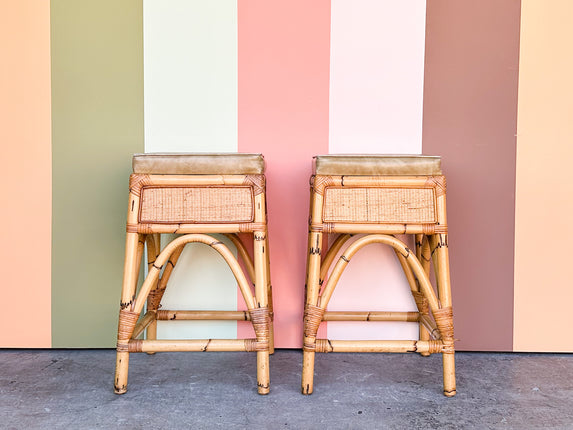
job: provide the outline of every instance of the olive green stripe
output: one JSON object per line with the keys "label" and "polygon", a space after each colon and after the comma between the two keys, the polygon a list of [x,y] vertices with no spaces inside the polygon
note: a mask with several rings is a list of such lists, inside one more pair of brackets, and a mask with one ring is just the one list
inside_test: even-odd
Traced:
{"label": "olive green stripe", "polygon": [[124,251],[127,188],[131,155],[135,152],[143,152],[143,55],[142,0],[51,0],[51,11],[53,184],[52,279],[52,347],[113,347],[115,343]]}

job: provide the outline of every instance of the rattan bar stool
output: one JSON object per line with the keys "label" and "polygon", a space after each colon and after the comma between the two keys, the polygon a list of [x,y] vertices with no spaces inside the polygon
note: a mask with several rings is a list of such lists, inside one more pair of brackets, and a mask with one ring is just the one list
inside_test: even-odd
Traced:
{"label": "rattan bar stool", "polygon": [[[257,353],[257,370],[258,392],[266,395],[269,391],[269,355],[273,351],[272,302],[269,267],[265,191],[264,160],[260,154],[138,154],[133,157],[133,173],[130,178],[125,264],[119,318],[115,383],[115,392],[122,395],[127,389],[129,354],[134,352],[185,351],[252,351]],[[184,247],[187,243],[202,243],[216,250],[228,264],[236,280],[248,311],[184,311],[160,309],[160,302],[174,267]],[[248,339],[157,340],[156,320],[250,320],[257,338]],[[236,247],[245,267],[246,275],[232,252],[221,242],[211,235],[215,233],[226,234]],[[137,295],[136,288],[145,243],[147,246],[148,274]],[[252,259],[238,233],[248,233],[252,237],[254,249]],[[160,239],[162,232],[179,235],[161,250]],[[148,311],[139,317],[146,303]],[[138,338],[146,331],[146,340]],[[254,295],[250,285],[254,283]]]}
{"label": "rattan bar stool", "polygon": [[[445,197],[446,183],[441,171],[440,158],[425,156],[331,155],[315,157],[314,174],[311,179],[311,196],[303,354],[302,393],[310,395],[313,391],[315,352],[417,352],[423,355],[442,352],[444,389],[445,396],[454,396],[456,392],[454,354],[453,320],[448,257],[448,246]],[[330,312],[326,310],[337,283],[353,256],[362,248],[373,243],[382,243],[392,247],[402,267],[419,312]],[[322,321],[407,321],[420,323],[419,340],[359,341],[316,339],[318,328]],[[403,242],[394,236],[398,234],[415,235],[415,253]],[[338,234],[327,251],[322,252],[323,234]],[[357,234],[366,234],[343,250],[341,256],[334,262],[336,256],[351,236]],[[429,280],[431,262],[436,275],[437,295]]]}

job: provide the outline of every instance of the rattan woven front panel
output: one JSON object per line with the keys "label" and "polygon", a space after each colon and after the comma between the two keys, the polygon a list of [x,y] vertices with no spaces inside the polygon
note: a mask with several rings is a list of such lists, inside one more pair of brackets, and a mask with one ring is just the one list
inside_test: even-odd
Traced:
{"label": "rattan woven front panel", "polygon": [[325,191],[323,218],[323,222],[390,223],[435,223],[437,219],[436,215],[434,190],[430,188],[345,188],[327,187]]}
{"label": "rattan woven front panel", "polygon": [[253,221],[253,194],[252,187],[242,187],[238,186],[226,187],[146,187],[142,189],[139,221],[143,223],[237,223]]}

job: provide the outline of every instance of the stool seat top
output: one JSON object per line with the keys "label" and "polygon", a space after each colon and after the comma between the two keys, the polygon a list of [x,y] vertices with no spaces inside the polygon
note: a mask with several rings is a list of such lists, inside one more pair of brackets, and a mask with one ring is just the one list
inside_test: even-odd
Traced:
{"label": "stool seat top", "polygon": [[147,153],[145,154],[134,154],[132,164],[134,173],[143,174],[162,174],[185,175],[189,174],[200,175],[234,175],[263,174],[265,169],[264,157],[260,154],[248,153]]}
{"label": "stool seat top", "polygon": [[441,158],[437,156],[411,155],[383,155],[354,154],[350,155],[319,155],[314,157],[314,174],[321,175],[349,175],[366,176],[389,175],[412,176],[441,175]]}

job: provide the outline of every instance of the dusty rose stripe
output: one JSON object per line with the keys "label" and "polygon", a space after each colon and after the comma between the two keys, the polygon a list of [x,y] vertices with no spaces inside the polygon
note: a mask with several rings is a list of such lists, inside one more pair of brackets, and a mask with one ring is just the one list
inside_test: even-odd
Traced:
{"label": "dusty rose stripe", "polygon": [[478,1],[466,0],[454,1],[439,0],[427,2],[426,61],[424,101],[423,153],[443,155],[444,170],[448,178],[448,209],[450,232],[451,269],[455,315],[457,347],[464,350],[512,351],[513,323],[513,286],[516,137],[520,2],[489,0]]}
{"label": "dusty rose stripe", "polygon": [[[300,347],[302,343],[302,311],[303,307],[309,190],[308,181],[311,171],[312,155],[328,152],[328,141],[330,26],[330,0],[307,1],[303,0],[238,0],[238,139],[240,152],[263,152],[267,163],[267,189],[272,278],[274,290],[275,316],[275,338],[277,347]],[[246,330],[241,324],[237,334],[241,337]]]}

